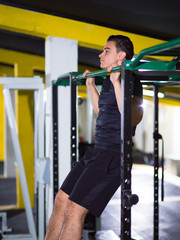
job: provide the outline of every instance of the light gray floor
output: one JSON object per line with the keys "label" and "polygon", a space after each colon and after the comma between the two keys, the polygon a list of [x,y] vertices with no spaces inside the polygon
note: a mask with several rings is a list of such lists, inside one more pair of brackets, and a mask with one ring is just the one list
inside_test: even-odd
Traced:
{"label": "light gray floor", "polygon": [[[132,207],[132,236],[136,239],[153,240],[153,167],[144,165],[134,165],[132,172],[132,191],[139,196],[139,203]],[[164,202],[159,201],[159,240],[180,240],[180,178],[173,176],[169,174],[165,170],[165,195]],[[101,230],[111,230],[115,232],[118,237],[120,233],[120,190],[119,188],[113,197],[102,214],[101,219]],[[161,176],[161,171],[158,175]]]}

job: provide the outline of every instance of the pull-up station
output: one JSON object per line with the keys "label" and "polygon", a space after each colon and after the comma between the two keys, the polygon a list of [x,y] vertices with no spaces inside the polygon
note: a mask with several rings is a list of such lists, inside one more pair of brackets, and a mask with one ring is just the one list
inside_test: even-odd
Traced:
{"label": "pull-up station", "polygon": [[[117,71],[121,71],[122,104],[121,121],[121,199],[121,240],[131,240],[131,206],[138,202],[138,197],[134,194],[132,194],[131,187],[131,170],[130,166],[132,159],[132,153],[131,112],[132,83],[131,78],[132,73],[138,77],[144,85],[152,85],[154,89],[154,134],[153,132],[154,140],[154,240],[159,240],[159,184],[158,180],[159,178],[158,174],[159,164],[159,149],[158,140],[160,139],[160,135],[158,131],[158,91],[159,87],[171,85],[171,86],[180,84],[180,71],[176,70],[176,65],[179,61],[180,57],[180,39],[175,39],[168,42],[149,48],[143,50],[131,61],[127,60],[123,62],[121,66],[116,67],[112,69],[112,72]],[[70,72],[72,73],[65,74],[59,77],[53,84],[53,134],[54,152],[53,157],[54,165],[54,196],[58,190],[58,148],[57,150],[58,137],[57,133],[58,127],[58,113],[57,115],[58,108],[57,103],[58,93],[57,88],[60,86],[69,86],[71,95],[71,121],[70,125],[71,133],[70,147],[71,161],[71,167],[78,160],[77,155],[77,86],[85,84],[83,74],[78,72]],[[105,75],[110,73],[106,70],[89,73],[86,77],[95,77],[95,83],[101,85]],[[170,61],[141,61],[146,56],[170,56],[175,57]]]}

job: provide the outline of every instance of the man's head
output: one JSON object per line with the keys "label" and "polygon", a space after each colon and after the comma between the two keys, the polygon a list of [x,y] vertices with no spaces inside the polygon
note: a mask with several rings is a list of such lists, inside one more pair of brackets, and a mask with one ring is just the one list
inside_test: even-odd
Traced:
{"label": "man's head", "polygon": [[131,41],[128,37],[120,35],[111,35],[107,40],[107,42],[104,48],[102,53],[99,55],[100,59],[100,67],[104,69],[110,66],[115,65],[121,65],[121,62],[124,60],[128,60],[132,58],[134,53],[133,50],[133,45]]}
{"label": "man's head", "polygon": [[127,60],[131,60],[134,54],[134,49],[133,44],[129,38],[125,36],[121,35],[111,35],[107,40],[107,42],[111,41],[115,42],[117,53],[120,51],[124,51],[126,53],[126,57],[125,59]]}

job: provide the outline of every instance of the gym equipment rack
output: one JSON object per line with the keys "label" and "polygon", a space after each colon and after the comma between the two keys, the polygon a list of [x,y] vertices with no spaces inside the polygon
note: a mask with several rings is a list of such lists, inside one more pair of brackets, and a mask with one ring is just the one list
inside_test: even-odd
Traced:
{"label": "gym equipment rack", "polygon": [[[142,50],[132,61],[127,60],[123,62],[121,66],[116,67],[112,69],[112,72],[117,71],[121,71],[122,106],[121,119],[121,240],[131,240],[131,207],[138,202],[138,196],[131,193],[131,172],[132,152],[131,113],[132,84],[131,77],[132,73],[136,75],[141,81],[143,85],[152,85],[154,89],[154,131],[153,135],[154,141],[154,240],[159,240],[159,178],[158,174],[159,164],[159,147],[158,140],[162,138],[158,131],[158,91],[159,87],[171,85],[171,86],[180,84],[180,71],[176,70],[176,65],[179,61],[180,57],[180,38]],[[71,143],[72,165],[77,161],[77,156],[76,151],[77,147],[76,134],[76,118],[77,120],[76,111],[77,101],[76,90],[76,86],[85,84],[83,74],[78,72],[70,72],[72,73],[65,74],[59,77],[53,84],[53,88],[56,88],[60,85],[66,86],[66,85],[71,87]],[[105,70],[90,73],[85,77],[95,77],[95,84],[101,84],[105,75],[110,73]],[[164,56],[175,57],[170,61],[143,61],[144,56]],[[54,121],[57,109],[56,106],[53,110],[53,119]],[[53,102],[57,102],[56,94],[53,94]],[[54,189],[55,193],[56,193],[57,189]]]}

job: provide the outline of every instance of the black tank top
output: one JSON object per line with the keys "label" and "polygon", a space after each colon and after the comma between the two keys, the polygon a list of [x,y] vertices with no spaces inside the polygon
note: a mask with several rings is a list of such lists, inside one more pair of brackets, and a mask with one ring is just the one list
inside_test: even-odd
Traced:
{"label": "black tank top", "polygon": [[[115,94],[113,85],[108,75],[108,77],[103,81],[102,88],[99,98],[99,112],[96,123],[95,145],[96,148],[110,149],[121,152],[120,151],[120,134],[121,128],[120,130],[121,115],[118,108]],[[133,95],[137,96],[142,97],[142,86],[139,80],[135,79],[135,77],[133,77]],[[132,130],[132,135],[135,135],[135,128],[137,127],[133,127]]]}

